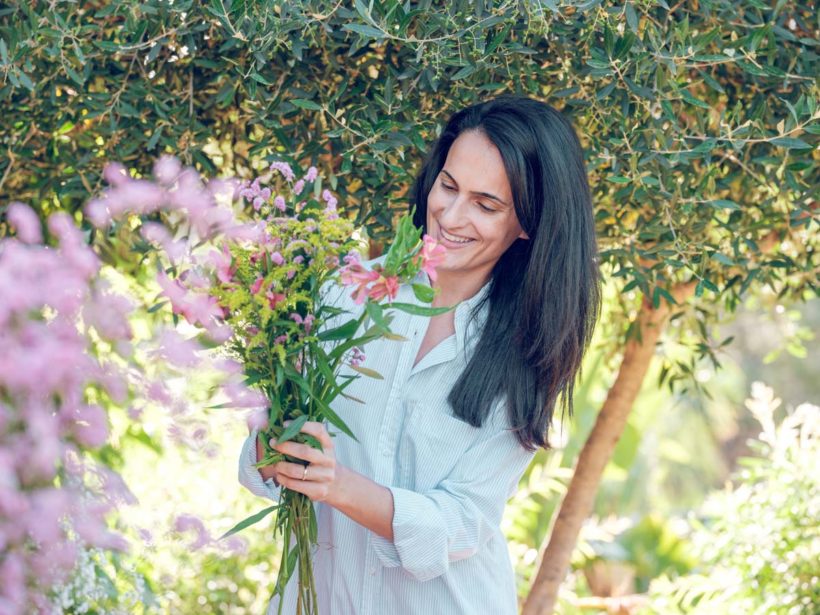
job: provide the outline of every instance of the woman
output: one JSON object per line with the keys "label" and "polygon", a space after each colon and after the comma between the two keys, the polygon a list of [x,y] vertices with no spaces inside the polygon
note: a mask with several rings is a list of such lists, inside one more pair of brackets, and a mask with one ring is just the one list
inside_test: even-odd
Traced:
{"label": "woman", "polygon": [[[432,283],[440,291],[433,305],[458,305],[456,309],[432,319],[397,313],[390,328],[409,339],[403,343],[383,339],[368,345],[366,365],[382,373],[384,380],[360,378],[347,391],[366,405],[342,398],[333,406],[357,436],[358,442],[343,436],[331,440],[323,423],[307,423],[302,430],[320,439],[324,452],[290,441],[276,447],[279,451],[310,462],[307,466],[283,462],[257,470],[253,466],[261,449],[254,430],[243,447],[239,480],[255,494],[277,500],[280,485],[306,494],[316,503],[320,541],[314,562],[320,611],[326,614],[512,614],[517,612],[514,576],[500,522],[507,501],[538,447],[548,447],[548,428],[560,393],[563,410],[571,410],[573,384],[600,310],[600,292],[593,214],[582,150],[571,124],[547,104],[521,97],[502,97],[455,112],[430,152],[414,185],[415,222],[449,250]],[[295,613],[295,575],[285,593],[284,613]],[[344,292],[336,303],[355,313],[358,308]],[[398,301],[414,301],[410,285],[401,287]],[[268,610],[276,613],[276,597]],[[423,272],[417,281],[429,281]]]}

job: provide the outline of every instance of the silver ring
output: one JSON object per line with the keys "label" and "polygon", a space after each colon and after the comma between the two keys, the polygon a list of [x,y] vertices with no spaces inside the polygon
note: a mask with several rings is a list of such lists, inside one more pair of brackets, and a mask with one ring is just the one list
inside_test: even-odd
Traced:
{"label": "silver ring", "polygon": [[308,469],[309,469],[308,465],[305,465],[303,471],[303,475],[301,480],[303,481],[307,480]]}

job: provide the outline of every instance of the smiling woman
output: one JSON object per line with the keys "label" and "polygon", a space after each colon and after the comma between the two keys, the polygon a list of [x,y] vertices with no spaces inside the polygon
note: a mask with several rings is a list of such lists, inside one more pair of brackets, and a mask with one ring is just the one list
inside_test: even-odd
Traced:
{"label": "smiling woman", "polygon": [[[452,117],[424,163],[414,189],[415,223],[448,248],[433,278],[421,272],[415,283],[431,283],[438,291],[433,305],[457,305],[456,309],[429,319],[399,312],[390,327],[408,340],[401,344],[381,339],[371,344],[361,366],[377,370],[384,379],[356,380],[332,407],[358,438],[329,437],[324,424],[307,422],[302,429],[322,442],[322,451],[289,441],[275,449],[309,462],[309,467],[285,462],[258,469],[254,467],[259,452],[254,431],[242,450],[239,480],[257,495],[277,500],[282,487],[307,494],[316,504],[319,548],[312,561],[321,613],[408,615],[513,614],[517,612],[514,577],[500,523],[505,505],[538,446],[548,446],[547,435],[557,397],[570,404],[573,383],[599,312],[600,292],[592,211],[581,148],[569,122],[547,104],[526,98],[504,97],[463,109]],[[296,591],[290,586],[272,601],[268,612],[297,613]],[[332,303],[356,316],[362,308],[342,291]],[[411,286],[401,285],[396,301],[417,303]]]}

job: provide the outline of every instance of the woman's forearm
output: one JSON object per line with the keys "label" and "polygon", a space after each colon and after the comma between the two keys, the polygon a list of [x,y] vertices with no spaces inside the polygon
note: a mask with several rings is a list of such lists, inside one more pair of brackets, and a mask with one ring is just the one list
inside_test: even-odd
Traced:
{"label": "woman's forearm", "polygon": [[386,487],[377,483],[365,476],[338,463],[336,469],[337,476],[336,481],[337,487],[325,502],[343,513],[354,521],[392,542],[393,538],[392,522],[394,513],[394,506],[392,492]]}

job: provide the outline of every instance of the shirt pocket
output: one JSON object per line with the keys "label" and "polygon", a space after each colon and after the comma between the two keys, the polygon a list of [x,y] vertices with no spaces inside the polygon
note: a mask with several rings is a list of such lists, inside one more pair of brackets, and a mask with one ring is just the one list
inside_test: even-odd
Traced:
{"label": "shirt pocket", "polygon": [[408,488],[420,492],[435,488],[449,476],[458,462],[479,436],[481,430],[452,415],[451,405],[445,400],[432,400],[410,399],[407,402],[407,416],[400,449],[401,483]]}

